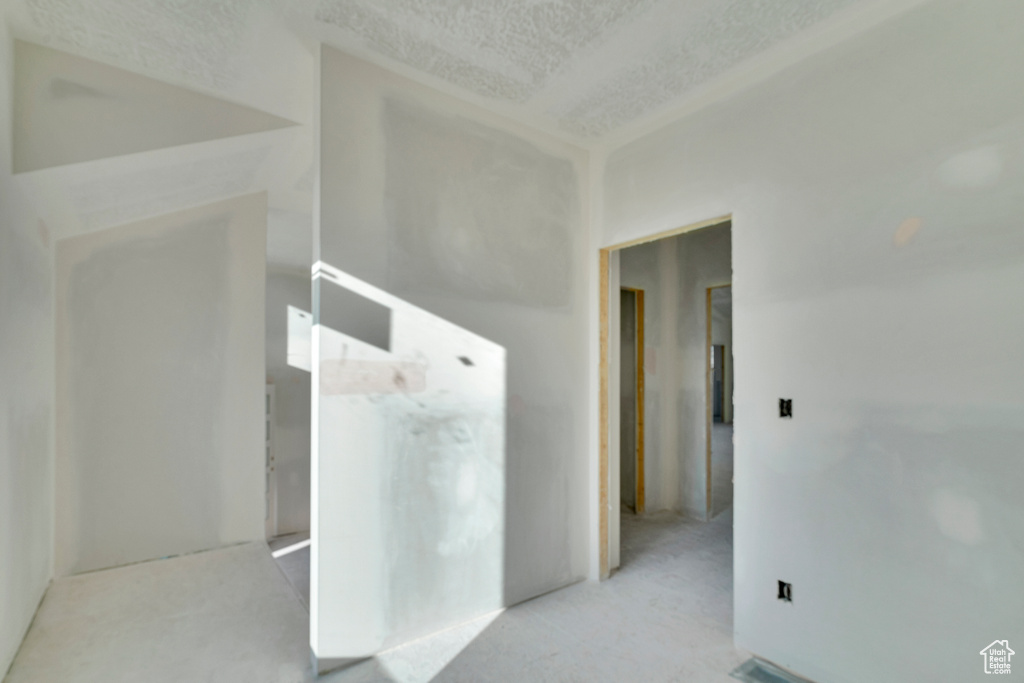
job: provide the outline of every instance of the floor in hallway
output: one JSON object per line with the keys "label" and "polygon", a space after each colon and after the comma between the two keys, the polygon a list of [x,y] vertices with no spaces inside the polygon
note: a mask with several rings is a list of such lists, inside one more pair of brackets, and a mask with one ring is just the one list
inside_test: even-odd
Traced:
{"label": "floor in hallway", "polygon": [[[396,649],[352,667],[320,678],[324,683],[462,681],[674,681],[727,683],[729,672],[747,657],[732,646],[732,513],[727,510],[709,523],[693,522],[669,513],[623,518],[622,567],[608,582],[583,582]],[[61,579],[52,586],[5,683],[80,682],[296,682],[313,680],[308,661],[308,616],[297,593],[264,544],[256,543]],[[286,555],[301,564],[302,551]]]}

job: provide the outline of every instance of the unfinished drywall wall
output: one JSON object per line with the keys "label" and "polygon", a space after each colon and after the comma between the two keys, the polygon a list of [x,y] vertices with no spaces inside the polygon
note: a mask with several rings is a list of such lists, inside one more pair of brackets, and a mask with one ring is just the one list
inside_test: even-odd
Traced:
{"label": "unfinished drywall wall", "polygon": [[[51,577],[53,538],[53,385],[52,252],[48,227],[37,215],[22,180],[12,175],[7,163],[0,166],[0,678],[7,672]],[[13,78],[12,46],[7,31],[0,32],[0,158],[9,160],[12,137],[10,92]]]}
{"label": "unfinished drywall wall", "polygon": [[[311,621],[314,651],[319,659],[367,656],[431,632],[452,626],[502,607],[505,517],[505,350],[497,345],[323,264],[314,278],[317,359],[313,374],[314,406],[317,416],[313,502],[317,510],[311,536]],[[327,289],[345,290],[389,311],[391,334],[387,350],[334,328],[318,314]]]}
{"label": "unfinished drywall wall", "polygon": [[15,40],[16,78],[14,84],[14,124],[17,134],[14,138],[12,164],[15,172],[25,172],[49,167],[258,132],[295,125],[291,122],[251,108],[228,102],[51,48]]}
{"label": "unfinished drywall wall", "polygon": [[310,514],[310,372],[290,365],[288,361],[288,306],[311,312],[311,284],[308,272],[278,267],[268,267],[266,283],[266,381],[275,385],[275,421],[274,440],[277,482],[277,534],[283,534],[309,530]]}
{"label": "unfinished drywall wall", "polygon": [[57,245],[57,571],[62,575],[263,538],[264,501],[263,448],[264,344],[264,295],[266,198],[258,193],[62,241]]}
{"label": "unfinished drywall wall", "polygon": [[[999,633],[1019,634],[1024,601],[1018,570],[1024,560],[1024,525],[1019,488],[1024,472],[1019,446],[1024,438],[1024,365],[1019,360],[1024,321],[1017,312],[1024,287],[1024,162],[1024,4],[997,0],[980,3],[933,1],[743,93],[615,150],[605,163],[603,243],[609,244],[729,213],[733,216],[733,321],[735,338],[735,629],[737,645],[823,682],[983,679],[979,651]],[[792,582],[792,604],[776,600],[777,580]],[[778,398],[793,399],[793,420],[778,418]]]}
{"label": "unfinished drywall wall", "polygon": [[619,277],[622,285],[645,290],[645,469],[646,507],[648,511],[673,510],[703,520],[707,514],[706,422],[705,349],[707,329],[706,298],[707,288],[729,283],[731,276],[730,225],[724,224],[623,249],[620,253]]}
{"label": "unfinished drywall wall", "polygon": [[318,252],[322,261],[507,349],[507,429],[505,441],[504,496],[503,601],[511,604],[585,577],[587,552],[586,369],[578,350],[586,344],[585,270],[582,259],[586,213],[586,156],[581,150],[538,134],[363,62],[326,48],[322,53],[321,214]]}

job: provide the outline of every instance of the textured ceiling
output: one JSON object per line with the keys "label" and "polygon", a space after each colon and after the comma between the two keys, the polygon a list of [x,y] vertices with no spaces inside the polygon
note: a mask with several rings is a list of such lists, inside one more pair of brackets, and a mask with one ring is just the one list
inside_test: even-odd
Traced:
{"label": "textured ceiling", "polygon": [[380,56],[494,102],[515,106],[529,118],[583,140],[598,138],[677,101],[731,69],[863,0],[496,0],[489,2],[424,0],[310,0],[302,6],[320,28],[323,39],[339,48]]}
{"label": "textured ceiling", "polygon": [[[210,89],[232,91],[251,74],[253,60],[275,49],[260,31],[270,15],[281,17],[305,40],[320,40],[434,85],[441,85],[504,114],[585,144],[663,111],[744,64],[852,7],[879,7],[881,0],[23,0],[35,32],[50,44],[156,75]],[[890,4],[906,4],[915,0],[890,0]]]}
{"label": "textured ceiling", "polygon": [[653,4],[653,0],[620,0],[616,2],[595,2],[591,0],[559,0],[543,2],[439,2],[435,0],[325,0],[316,7],[314,18],[363,39],[369,49],[483,96],[518,102],[528,101],[580,51],[595,43],[629,17]]}

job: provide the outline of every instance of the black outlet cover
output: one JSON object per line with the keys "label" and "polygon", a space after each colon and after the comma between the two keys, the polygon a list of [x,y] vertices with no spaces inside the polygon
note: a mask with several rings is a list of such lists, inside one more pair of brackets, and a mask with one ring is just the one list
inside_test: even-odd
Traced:
{"label": "black outlet cover", "polygon": [[792,399],[779,398],[779,404],[780,418],[792,418]]}
{"label": "black outlet cover", "polygon": [[787,602],[792,602],[792,585],[780,580],[778,582],[778,599]]}

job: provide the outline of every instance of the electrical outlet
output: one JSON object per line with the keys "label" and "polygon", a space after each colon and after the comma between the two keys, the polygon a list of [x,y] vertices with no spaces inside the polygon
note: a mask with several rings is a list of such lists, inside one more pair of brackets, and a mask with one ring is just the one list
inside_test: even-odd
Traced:
{"label": "electrical outlet", "polygon": [[787,602],[792,602],[792,584],[779,580],[778,583],[778,599]]}
{"label": "electrical outlet", "polygon": [[780,398],[779,401],[780,418],[792,418],[792,399],[786,399]]}

